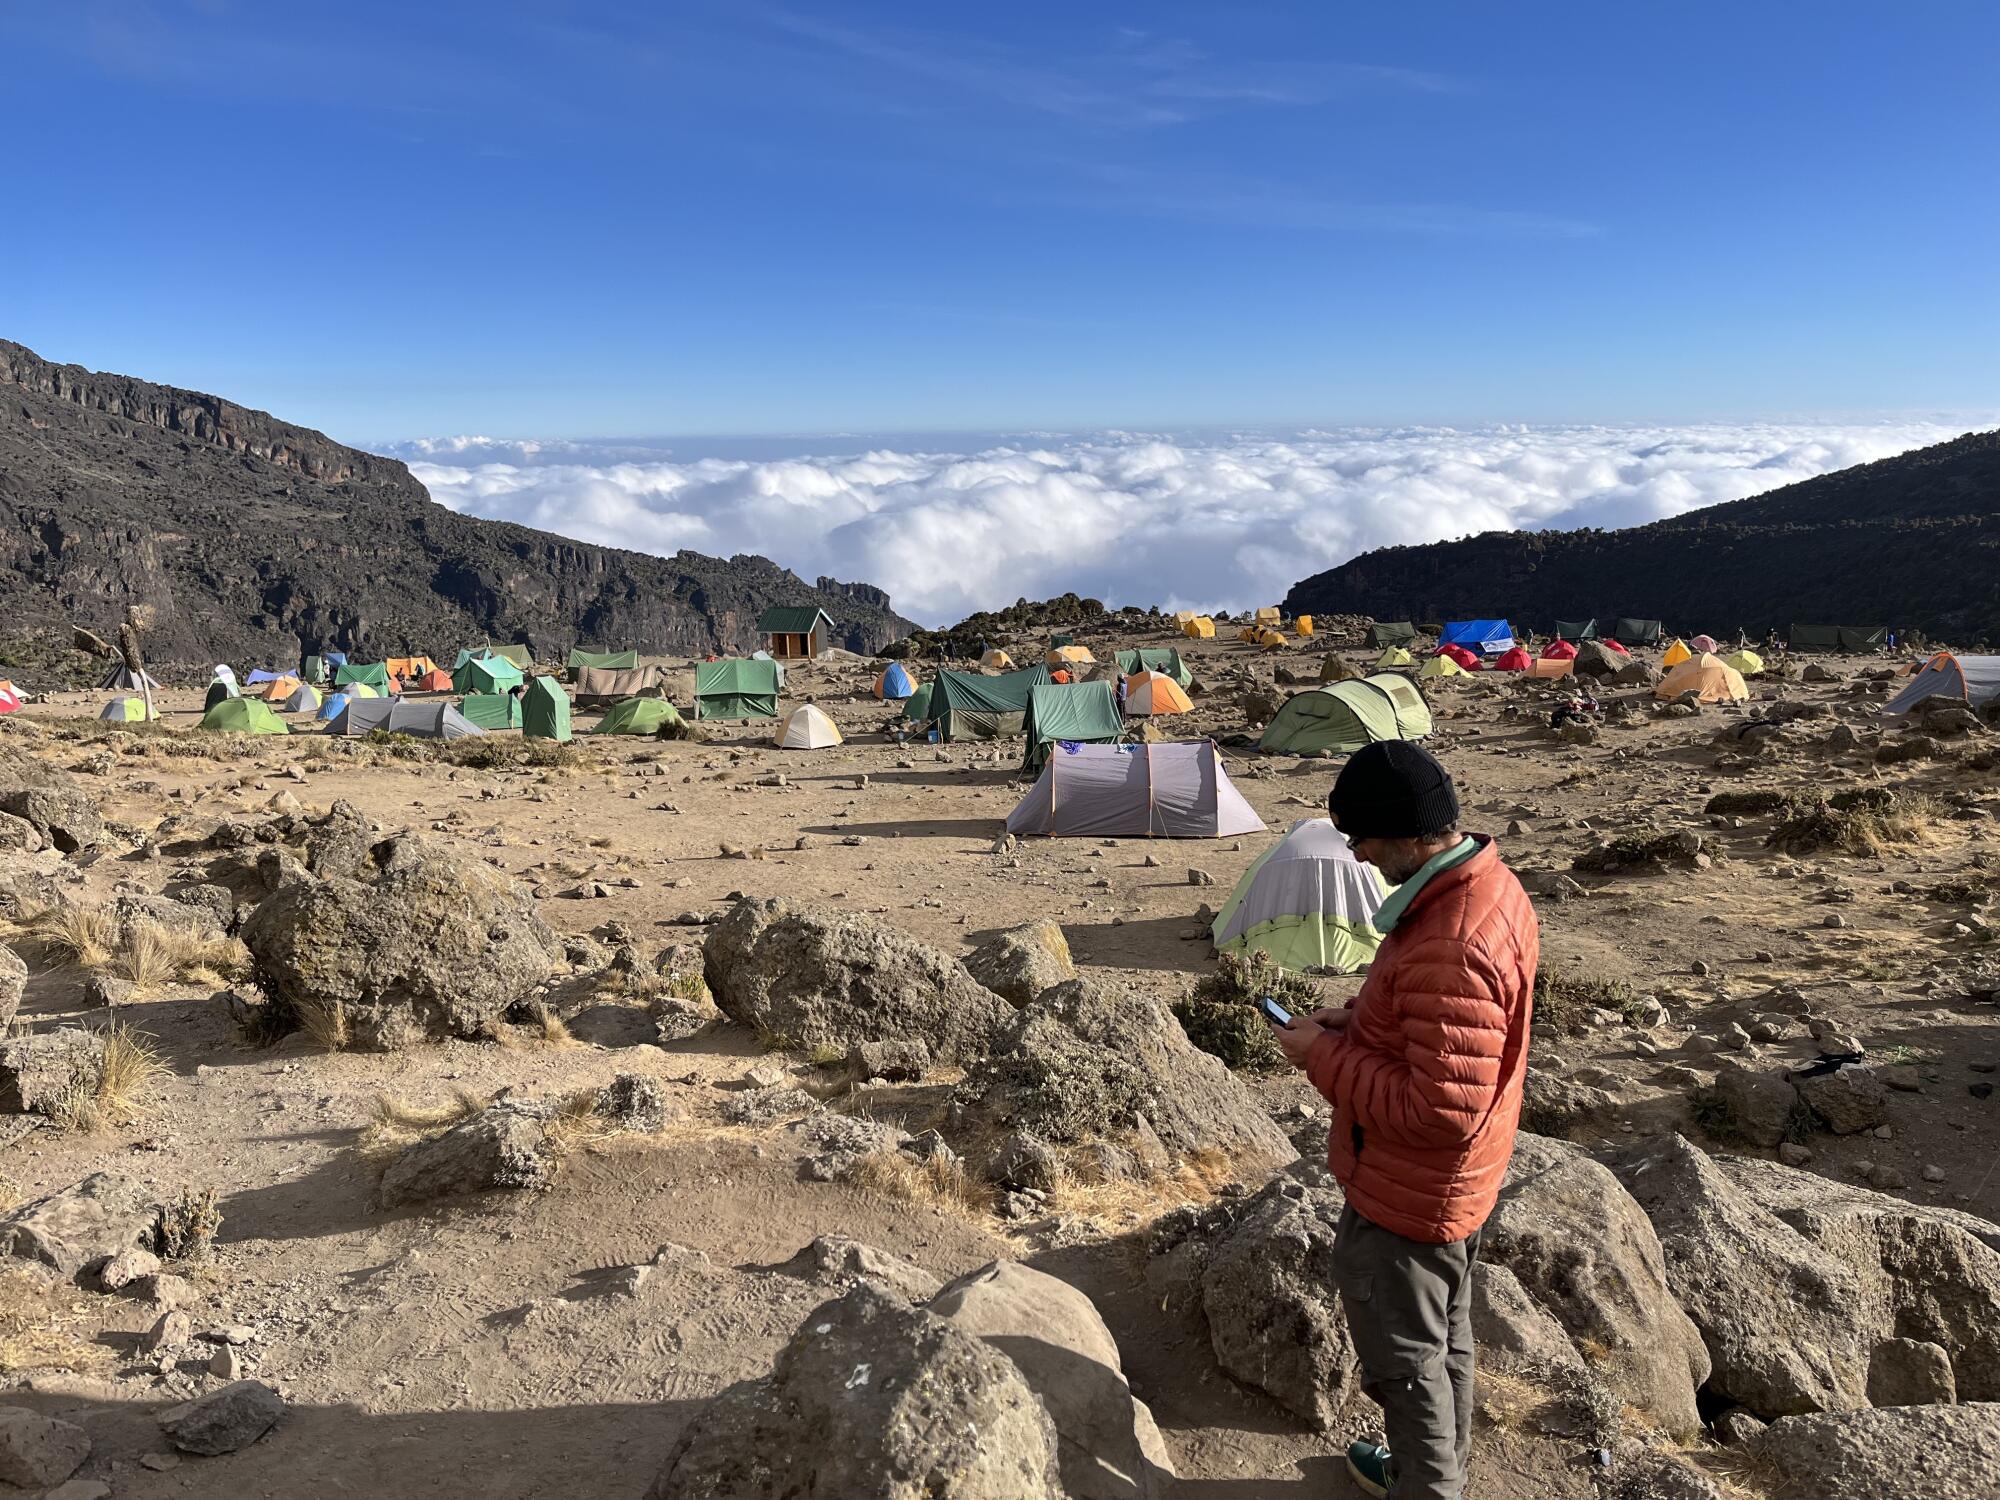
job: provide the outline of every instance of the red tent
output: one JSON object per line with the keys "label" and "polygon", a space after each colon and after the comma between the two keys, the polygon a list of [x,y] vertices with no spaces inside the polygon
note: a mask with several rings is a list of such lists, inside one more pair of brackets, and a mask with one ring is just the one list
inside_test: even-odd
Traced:
{"label": "red tent", "polygon": [[1611,638],[1604,638],[1599,642],[1605,649],[1622,656],[1630,656],[1629,650],[1616,640]]}
{"label": "red tent", "polygon": [[21,699],[10,689],[0,687],[0,714],[6,714],[15,712],[21,707]]}
{"label": "red tent", "polygon": [[1533,660],[1525,649],[1517,645],[1500,656],[1494,663],[1494,669],[1504,671],[1525,671],[1530,669]]}
{"label": "red tent", "polygon": [[1481,670],[1480,656],[1465,647],[1446,643],[1438,648],[1436,655],[1448,657],[1468,672]]}
{"label": "red tent", "polygon": [[1542,658],[1548,660],[1573,660],[1578,654],[1576,646],[1559,637],[1550,641],[1541,654]]}

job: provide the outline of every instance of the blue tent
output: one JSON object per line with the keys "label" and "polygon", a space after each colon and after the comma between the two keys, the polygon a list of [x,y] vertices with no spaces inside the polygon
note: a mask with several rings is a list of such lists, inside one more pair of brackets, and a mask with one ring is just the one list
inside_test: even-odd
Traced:
{"label": "blue tent", "polygon": [[1497,655],[1513,648],[1515,644],[1509,623],[1503,619],[1447,622],[1439,638],[1440,645],[1458,645],[1483,655]]}
{"label": "blue tent", "polygon": [[249,671],[246,680],[251,685],[267,682],[276,681],[284,674],[262,669]]}
{"label": "blue tent", "polygon": [[325,697],[317,716],[320,721],[330,721],[338,717],[352,700],[353,695],[345,693],[332,693]]}
{"label": "blue tent", "polygon": [[882,673],[877,684],[877,696],[884,700],[906,700],[914,694],[916,685],[907,670],[899,663],[892,662]]}
{"label": "blue tent", "polygon": [[321,653],[322,659],[329,669],[335,669],[347,665],[349,658],[345,652],[325,651]]}

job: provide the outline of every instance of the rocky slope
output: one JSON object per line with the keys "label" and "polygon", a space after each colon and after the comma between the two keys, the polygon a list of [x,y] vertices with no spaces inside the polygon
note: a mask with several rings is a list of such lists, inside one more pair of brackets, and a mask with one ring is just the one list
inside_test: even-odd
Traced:
{"label": "rocky slope", "polygon": [[217,397],[49,362],[20,345],[0,340],[0,646],[8,666],[56,665],[76,623],[104,632],[134,603],[151,610],[150,653],[161,662],[277,662],[326,647],[377,656],[415,650],[438,654],[470,641],[524,639],[547,657],[577,644],[683,654],[753,646],[756,616],[772,603],[819,604],[836,621],[838,643],[871,652],[912,629],[878,588],[823,579],[811,586],[764,557],[714,558],[687,551],[665,558],[581,543],[518,526],[463,517],[433,503],[402,463],[345,447],[319,434]]}
{"label": "rocky slope", "polygon": [[2000,431],[1979,433],[1644,526],[1616,531],[1493,532],[1452,542],[1375,550],[1295,584],[1285,601],[1286,613],[1360,611],[1380,618],[1432,620],[1506,614],[1518,624],[1546,630],[1554,619],[1617,614],[1665,620],[1674,629],[1715,633],[1782,629],[1791,622],[1888,624],[1960,643],[2000,635]]}

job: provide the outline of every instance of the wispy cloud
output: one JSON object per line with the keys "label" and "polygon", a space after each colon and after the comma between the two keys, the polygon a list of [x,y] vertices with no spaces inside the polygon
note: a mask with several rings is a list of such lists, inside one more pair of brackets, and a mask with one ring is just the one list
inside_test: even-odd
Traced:
{"label": "wispy cloud", "polygon": [[1647,428],[1524,428],[1315,431],[1208,436],[1126,433],[1023,436],[972,451],[822,445],[818,457],[668,459],[639,445],[539,444],[472,438],[390,445],[438,500],[453,509],[645,551],[763,552],[800,573],[869,580],[888,589],[902,611],[926,623],[950,622],[975,609],[1074,590],[1117,603],[1236,608],[1273,602],[1296,580],[1375,546],[1431,541],[1493,529],[1634,525],[1958,435],[1961,425],[1901,420]]}

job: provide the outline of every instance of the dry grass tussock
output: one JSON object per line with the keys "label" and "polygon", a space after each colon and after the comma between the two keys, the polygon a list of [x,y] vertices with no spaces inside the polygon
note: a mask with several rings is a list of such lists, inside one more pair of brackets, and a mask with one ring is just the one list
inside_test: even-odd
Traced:
{"label": "dry grass tussock", "polygon": [[1890,848],[1930,843],[1944,810],[1932,797],[1869,788],[1836,795],[1827,801],[1798,806],[1772,830],[1767,845],[1793,855],[1836,853],[1859,857],[1879,856]]}
{"label": "dry grass tussock", "polygon": [[142,921],[131,926],[116,956],[116,967],[142,991],[155,990],[176,983],[222,985],[249,972],[251,957],[242,943],[235,938]]}
{"label": "dry grass tussock", "polygon": [[168,1070],[150,1041],[120,1022],[100,1031],[104,1044],[102,1070],[94,1080],[85,1072],[72,1079],[52,1117],[59,1128],[86,1133],[129,1121],[142,1115],[149,1106],[149,1095]]}
{"label": "dry grass tussock", "polygon": [[1133,1180],[1088,1182],[1072,1172],[1050,1193],[1047,1206],[1051,1212],[1082,1219],[1104,1232],[1127,1231],[1184,1205],[1206,1203],[1238,1176],[1236,1160],[1225,1151],[1210,1149],[1198,1152],[1161,1175]]}
{"label": "dry grass tussock", "polygon": [[371,1118],[362,1131],[358,1146],[363,1157],[379,1170],[419,1140],[438,1135],[489,1107],[493,1096],[460,1087],[442,1100],[429,1103],[408,1101],[385,1094],[377,1095],[371,1107]]}
{"label": "dry grass tussock", "polygon": [[99,910],[64,904],[34,914],[21,923],[21,928],[26,934],[40,942],[51,963],[57,966],[75,965],[87,968],[98,968],[109,964],[116,936],[108,917]]}
{"label": "dry grass tussock", "polygon": [[162,1206],[156,1229],[157,1249],[162,1258],[185,1263],[203,1264],[211,1258],[214,1240],[223,1222],[216,1189],[211,1186],[198,1190],[185,1187],[174,1201]]}
{"label": "dry grass tussock", "polygon": [[573,1035],[564,1020],[538,1000],[532,1004],[528,1021],[519,1025],[496,1019],[483,1027],[482,1036],[504,1050],[515,1050],[530,1046],[540,1046],[567,1050],[583,1046]]}
{"label": "dry grass tussock", "polygon": [[889,1150],[864,1155],[847,1174],[848,1182],[895,1198],[938,1207],[969,1218],[984,1218],[992,1212],[996,1196],[993,1187],[970,1174],[962,1158],[935,1156],[921,1161],[901,1151]]}
{"label": "dry grass tussock", "polygon": [[108,1370],[115,1362],[115,1353],[82,1330],[89,1304],[76,1301],[73,1287],[66,1296],[62,1283],[34,1268],[0,1270],[0,1374],[13,1374],[36,1370],[63,1370],[85,1373]]}

